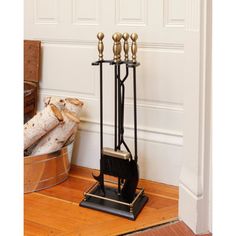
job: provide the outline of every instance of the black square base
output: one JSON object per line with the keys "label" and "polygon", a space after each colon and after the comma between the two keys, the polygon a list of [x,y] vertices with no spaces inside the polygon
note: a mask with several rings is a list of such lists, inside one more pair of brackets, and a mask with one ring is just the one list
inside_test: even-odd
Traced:
{"label": "black square base", "polygon": [[[117,189],[109,186],[105,186],[105,191],[106,195],[104,196],[103,193],[100,188],[100,185],[96,185],[89,194],[95,195],[100,197],[104,197],[105,198],[103,199],[97,198],[99,197],[84,195],[86,196],[84,200],[80,202],[80,206],[105,212],[123,217],[127,218],[131,220],[135,220],[138,215],[148,200],[148,197],[143,194],[140,194],[134,202],[133,206],[131,211],[129,203],[125,201],[122,197],[117,194]],[[128,205],[126,205],[118,202],[123,202],[124,203]],[[110,200],[113,200],[118,201],[116,202]],[[137,192],[136,197],[138,194]]]}

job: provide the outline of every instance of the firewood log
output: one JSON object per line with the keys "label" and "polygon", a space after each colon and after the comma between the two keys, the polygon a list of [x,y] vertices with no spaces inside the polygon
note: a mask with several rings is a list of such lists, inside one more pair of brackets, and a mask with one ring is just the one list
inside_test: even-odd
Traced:
{"label": "firewood log", "polygon": [[55,105],[51,104],[38,113],[24,125],[24,150],[31,146],[43,136],[58,125],[62,120],[63,122],[63,117],[60,111]]}
{"label": "firewood log", "polygon": [[46,153],[50,153],[58,150],[61,149],[73,133],[77,128],[79,121],[75,113],[73,113],[65,109],[65,110],[62,111],[62,114],[64,121],[48,133],[43,137],[40,140],[37,144],[33,149],[31,155],[37,155]]}
{"label": "firewood log", "polygon": [[75,130],[73,130],[71,135],[64,144],[63,146],[65,146],[71,143],[75,140],[78,130],[78,126],[73,129]]}
{"label": "firewood log", "polygon": [[78,117],[80,117],[82,108],[83,106],[83,102],[76,98],[67,98],[63,99],[59,97],[51,96],[53,97],[46,97],[44,100],[44,102],[45,106],[46,106],[50,104],[54,104],[56,106],[61,110],[66,109],[77,114]]}
{"label": "firewood log", "polygon": [[76,113],[79,118],[81,115],[82,108],[83,106],[83,102],[76,98],[65,98],[65,108],[72,112]]}
{"label": "firewood log", "polygon": [[65,108],[65,99],[59,98],[61,97],[52,96],[48,96],[44,98],[44,103],[45,107],[51,104],[55,104],[53,105],[57,106],[58,110],[59,108],[60,110]]}

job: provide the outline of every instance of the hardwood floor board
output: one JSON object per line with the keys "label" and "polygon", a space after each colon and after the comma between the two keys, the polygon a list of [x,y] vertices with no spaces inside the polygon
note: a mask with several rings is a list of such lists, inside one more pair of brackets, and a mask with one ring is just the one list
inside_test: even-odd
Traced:
{"label": "hardwood floor board", "polygon": [[63,231],[58,230],[51,227],[45,226],[47,225],[41,225],[43,224],[33,222],[28,220],[25,220],[24,226],[25,236],[55,236],[59,235],[63,233]]}
{"label": "hardwood floor board", "polygon": [[100,223],[96,223],[93,227],[87,226],[89,227],[84,227],[81,231],[80,229],[79,234],[76,234],[78,231],[71,232],[68,234],[64,234],[67,236],[77,235],[84,236],[90,235],[103,236],[112,236],[124,234],[132,231],[139,230],[145,228],[150,227],[157,224],[162,224],[171,220],[171,221],[176,220],[176,214],[175,216],[173,207],[161,208],[163,209],[158,210],[148,207],[146,207],[136,220],[137,221],[131,221],[123,218],[119,218],[107,221],[107,224]]}
{"label": "hardwood floor board", "polygon": [[[25,220],[29,220],[35,223],[39,223],[43,225],[51,227],[66,232],[74,230],[79,230],[81,227],[93,225],[93,219],[98,223],[106,222],[107,214],[95,211],[89,210],[85,208],[79,207],[78,204],[73,204],[69,202],[60,201],[55,198],[48,197],[45,195],[33,194],[28,195],[25,199],[25,205],[28,207],[25,207]],[[112,220],[115,216],[110,215],[110,217]]]}
{"label": "hardwood floor board", "polygon": [[[70,176],[67,181],[63,182],[63,183],[52,188],[40,191],[40,194],[43,194],[57,198],[73,202],[79,203],[83,199],[83,195],[84,189],[87,189],[95,182],[90,180],[90,181],[73,177]],[[158,195],[153,195],[150,193],[146,194],[149,198],[149,200],[146,205],[157,209],[168,206],[178,204],[177,200],[173,199],[165,198],[164,194],[160,196]]]}
{"label": "hardwood floor board", "polygon": [[149,197],[149,199],[146,205],[147,206],[157,209],[159,209],[165,207],[175,205],[173,206],[178,206],[178,201],[176,200],[171,199],[162,197],[149,194],[145,194]]}
{"label": "hardwood floor board", "polygon": [[91,174],[92,170],[73,166],[70,173],[68,180],[54,187],[30,194],[25,194],[25,236],[52,235],[64,236],[93,235],[97,236],[110,235],[119,235],[157,225],[177,219],[178,211],[178,201],[176,198],[178,195],[178,188],[171,186],[166,186],[162,184],[157,184],[155,187],[155,182],[143,181],[140,183],[144,185],[143,188],[148,188],[150,192],[147,193],[149,200],[140,214],[134,222],[127,219],[113,215],[85,208],[79,206],[80,201],[83,199],[83,192],[96,182],[92,179]]}
{"label": "hardwood floor board", "polygon": [[[137,232],[135,233],[129,234],[126,236],[196,236],[186,224],[182,222],[174,222],[176,223],[172,223],[162,226],[160,226],[142,231],[143,232]],[[200,235],[203,236],[212,236],[212,234],[210,233],[208,234]]]}
{"label": "hardwood floor board", "polygon": [[[141,179],[140,179],[139,183],[139,187],[141,187],[145,188],[145,192],[147,192],[151,194],[160,195],[178,200],[179,196],[179,194],[178,187],[176,186],[169,185],[152,181]],[[82,177],[87,179],[90,180],[92,179],[92,173],[97,174],[99,173],[99,171],[92,169],[90,169],[73,165],[71,167],[70,176],[81,178]],[[106,176],[107,179],[111,179],[115,180],[116,179],[109,176]]]}
{"label": "hardwood floor board", "polygon": [[139,185],[145,188],[145,192],[149,192],[153,194],[163,195],[163,196],[171,198],[178,200],[179,196],[178,187],[169,185],[167,185],[160,183],[149,181],[141,179],[139,182]]}
{"label": "hardwood floor board", "polygon": [[87,168],[74,165],[71,165],[70,174],[73,175],[81,176],[86,177],[91,179],[92,177],[92,173],[96,174],[95,175],[99,174],[99,171],[94,169]]}
{"label": "hardwood floor board", "polygon": [[55,197],[66,200],[79,203],[83,198],[84,191],[90,187],[93,183],[96,183],[93,181],[89,181],[72,177],[69,177],[67,180],[59,185],[55,186],[51,188],[40,191],[40,194],[42,194]]}

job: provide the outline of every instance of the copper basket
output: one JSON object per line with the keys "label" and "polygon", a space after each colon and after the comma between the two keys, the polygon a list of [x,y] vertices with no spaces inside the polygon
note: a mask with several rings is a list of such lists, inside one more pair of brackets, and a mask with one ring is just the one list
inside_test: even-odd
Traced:
{"label": "copper basket", "polygon": [[71,159],[72,155],[73,147],[73,143],[71,143],[59,150],[51,153],[39,155],[32,156],[28,156],[24,157],[24,193],[28,193],[48,188],[60,183],[67,179],[70,168]]}

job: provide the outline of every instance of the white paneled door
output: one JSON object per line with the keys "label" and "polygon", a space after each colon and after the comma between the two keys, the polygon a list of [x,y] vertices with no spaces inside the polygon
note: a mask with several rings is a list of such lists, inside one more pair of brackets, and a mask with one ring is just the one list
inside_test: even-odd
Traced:
{"label": "white paneled door", "polygon": [[[98,59],[96,34],[100,31],[104,32],[105,36],[104,42],[105,46],[104,54],[107,59],[112,59],[112,34],[117,31],[130,33],[137,32],[139,36],[138,43],[138,60],[142,64],[137,70],[138,124],[138,148],[140,172],[141,177],[148,179],[175,185],[178,185],[183,158],[183,118],[184,108],[183,104],[184,86],[184,63],[185,47],[184,43],[185,31],[185,0],[53,0],[25,0],[25,39],[42,39],[42,76],[40,94],[41,99],[40,106],[44,96],[50,95],[63,96],[74,96],[83,100],[85,104],[80,126],[79,138],[76,144],[73,161],[76,164],[92,168],[99,168],[99,80],[97,67],[91,67],[91,62]],[[105,145],[113,147],[113,71],[111,67],[106,65],[104,75],[104,99]],[[125,137],[129,145],[133,148],[132,82],[128,80],[126,93],[125,116]]]}

